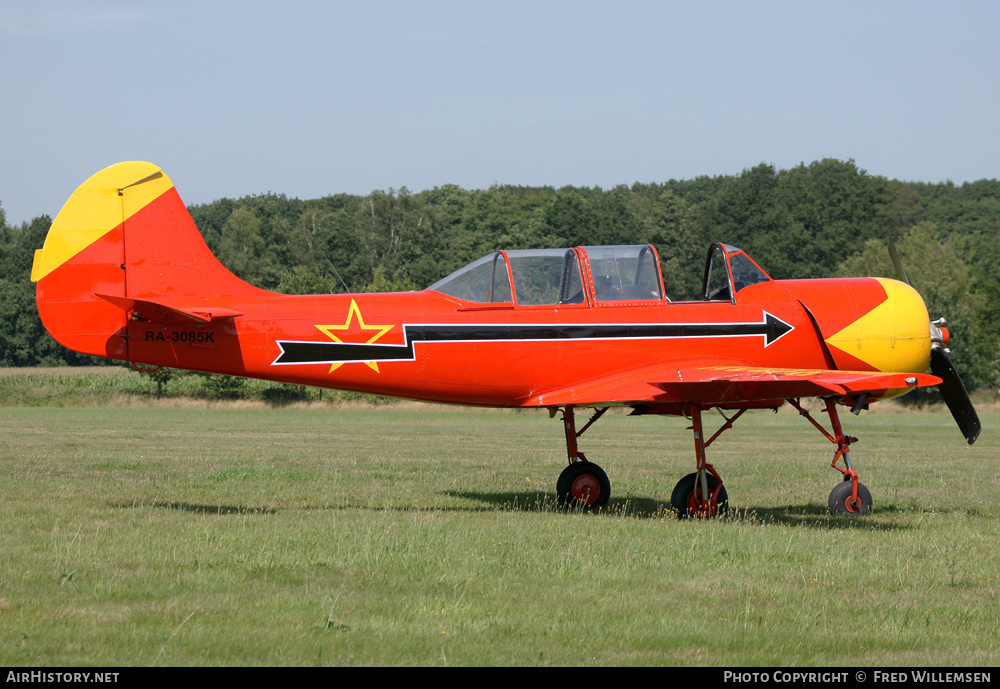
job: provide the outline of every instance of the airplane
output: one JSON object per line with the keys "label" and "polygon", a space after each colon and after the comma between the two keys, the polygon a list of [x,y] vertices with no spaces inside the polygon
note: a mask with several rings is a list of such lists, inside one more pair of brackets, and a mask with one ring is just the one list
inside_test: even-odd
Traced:
{"label": "airplane", "polygon": [[[665,293],[657,250],[651,245],[595,246],[531,250],[496,250],[418,292],[287,296],[251,286],[230,272],[211,253],[170,179],[155,164],[125,161],[98,172],[76,189],[55,219],[31,267],[40,318],[51,336],[71,350],[148,367],[170,367],[443,403],[509,408],[544,408],[563,420],[568,463],[556,482],[557,501],[568,508],[600,508],[609,502],[610,482],[606,473],[579,449],[579,438],[611,407],[629,408],[632,414],[681,415],[691,420],[696,469],[677,482],[670,501],[679,518],[711,518],[727,511],[729,496],[721,476],[707,458],[707,448],[749,409],[775,409],[787,402],[836,447],[831,465],[842,478],[827,498],[830,513],[857,517],[871,512],[872,497],[851,464],[850,445],[858,439],[844,433],[837,407],[846,406],[856,415],[873,403],[919,387],[937,385],[970,446],[980,434],[981,424],[948,354],[949,335],[942,319],[931,323],[921,296],[908,284],[893,243],[889,248],[900,280],[878,278],[774,280],[741,249],[721,242],[710,245],[700,300],[672,302]],[[830,431],[804,408],[803,398],[820,398],[829,417]],[[712,436],[705,428],[704,413],[716,408],[725,420]],[[591,419],[577,429],[576,410],[593,408]]]}

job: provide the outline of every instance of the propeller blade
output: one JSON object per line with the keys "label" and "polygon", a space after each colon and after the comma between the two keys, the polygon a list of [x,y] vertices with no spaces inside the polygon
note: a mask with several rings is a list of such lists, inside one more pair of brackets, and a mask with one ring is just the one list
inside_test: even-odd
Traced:
{"label": "propeller blade", "polygon": [[897,249],[891,235],[889,241],[889,251],[891,260],[895,268],[898,280],[909,285],[909,283]]}
{"label": "propeller blade", "polygon": [[[946,349],[939,344],[943,341],[940,326],[944,325],[944,318],[931,324],[932,341],[940,343],[931,347],[931,372],[943,381],[938,387],[943,398],[969,445],[975,442],[981,431],[981,424],[963,383],[955,369]],[[894,241],[890,234],[889,241],[889,253],[899,281],[910,284],[907,277]]]}
{"label": "propeller blade", "polygon": [[981,423],[964,386],[951,361],[945,349],[938,347],[931,349],[931,372],[942,379],[942,383],[938,386],[942,396],[969,445],[974,443],[981,431]]}

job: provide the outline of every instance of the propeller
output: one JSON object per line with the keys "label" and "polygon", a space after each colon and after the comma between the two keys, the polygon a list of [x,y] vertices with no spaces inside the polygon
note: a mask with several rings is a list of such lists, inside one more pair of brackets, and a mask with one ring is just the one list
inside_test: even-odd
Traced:
{"label": "propeller", "polygon": [[[948,342],[948,332],[943,326],[947,323],[943,317],[930,324],[931,338],[931,350],[930,363],[932,374],[942,379],[942,383],[938,387],[941,395],[969,445],[975,442],[981,432],[981,423],[964,385],[949,356],[950,351],[946,346]],[[908,280],[893,239],[889,238],[889,252],[899,280],[909,285]]]}

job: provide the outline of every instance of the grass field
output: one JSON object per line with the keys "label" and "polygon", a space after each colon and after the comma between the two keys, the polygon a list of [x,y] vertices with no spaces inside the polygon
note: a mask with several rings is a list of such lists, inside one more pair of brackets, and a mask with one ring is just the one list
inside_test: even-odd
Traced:
{"label": "grass field", "polygon": [[854,464],[874,495],[875,514],[855,521],[827,516],[826,497],[839,476],[829,466],[834,447],[794,414],[751,412],[710,448],[710,458],[726,480],[732,507],[727,518],[705,522],[678,522],[664,509],[675,481],[693,468],[693,444],[684,419],[608,416],[583,436],[582,449],[611,475],[613,497],[606,512],[565,514],[554,506],[554,482],[565,460],[561,424],[543,412],[480,412],[408,405],[298,408],[173,402],[159,404],[76,407],[0,406],[0,665],[620,665],[997,665],[1000,660],[1000,575],[995,548],[1000,538],[999,412],[985,412],[983,437],[969,449],[945,412],[844,414],[846,431],[862,439],[853,449]]}

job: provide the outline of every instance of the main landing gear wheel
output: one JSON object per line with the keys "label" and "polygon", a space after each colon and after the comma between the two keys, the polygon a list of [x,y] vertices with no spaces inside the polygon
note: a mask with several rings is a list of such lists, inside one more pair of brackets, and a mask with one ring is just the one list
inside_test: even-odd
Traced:
{"label": "main landing gear wheel", "polygon": [[564,469],[557,480],[556,490],[559,503],[566,507],[601,507],[607,504],[610,494],[610,482],[605,472],[597,465],[591,462],[578,461],[571,464]]}
{"label": "main landing gear wheel", "polygon": [[682,478],[676,485],[671,495],[671,504],[680,519],[691,518],[704,518],[720,516],[728,509],[728,497],[726,489],[713,474],[708,474],[707,479],[708,489],[711,495],[718,486],[719,490],[716,500],[710,500],[707,504],[701,499],[699,482],[697,473],[692,473]]}
{"label": "main landing gear wheel", "polygon": [[868,489],[862,484],[858,482],[857,498],[853,497],[852,480],[845,480],[836,486],[830,494],[828,502],[829,512],[834,515],[862,516],[869,513],[872,505],[872,497]]}

